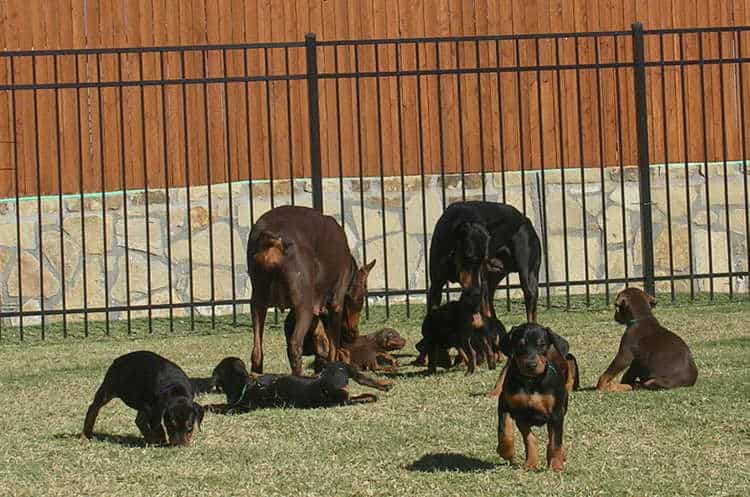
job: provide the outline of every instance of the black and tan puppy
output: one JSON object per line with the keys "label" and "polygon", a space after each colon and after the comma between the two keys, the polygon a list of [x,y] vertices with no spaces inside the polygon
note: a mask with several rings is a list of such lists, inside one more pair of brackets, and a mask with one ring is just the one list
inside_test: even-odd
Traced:
{"label": "black and tan puppy", "polygon": [[500,333],[505,333],[505,328],[497,318],[485,316],[481,313],[481,295],[478,290],[470,289],[462,292],[459,300],[448,303],[429,311],[422,322],[422,339],[416,345],[419,354],[413,364],[422,365],[426,355],[428,363],[428,373],[433,374],[438,366],[448,369],[452,366],[448,350],[452,348],[457,349],[459,354],[455,363],[464,362],[467,366],[467,374],[473,373],[476,368],[477,356],[481,355],[491,370],[496,367],[498,356],[492,346],[497,340]]}
{"label": "black and tan puppy", "polygon": [[501,343],[502,350],[509,358],[498,403],[498,455],[509,461],[515,456],[511,418],[521,433],[524,441],[526,456],[524,467],[528,469],[537,469],[539,464],[536,438],[530,429],[534,426],[548,425],[547,463],[549,468],[556,471],[564,469],[565,451],[563,447],[563,425],[568,406],[568,384],[570,380],[569,361],[564,358],[570,356],[567,341],[547,328],[531,323],[513,327]]}
{"label": "black and tan puppy", "polygon": [[[666,389],[692,385],[696,382],[698,371],[690,350],[685,342],[678,336],[660,325],[651,310],[656,304],[655,298],[637,288],[627,288],[619,293],[615,301],[615,321],[626,326],[617,354],[607,369],[600,377],[597,384],[597,390],[608,391],[627,391],[635,388],[656,389]],[[613,378],[627,368],[620,383],[613,383]]]}
{"label": "black and tan puppy", "polygon": [[200,427],[204,414],[203,407],[194,402],[194,392],[191,382],[182,369],[172,362],[152,352],[146,351],[135,351],[116,358],[109,368],[87,412],[82,435],[87,438],[92,438],[93,429],[99,410],[113,398],[119,398],[128,406],[138,411],[135,422],[147,442],[174,445],[186,445],[190,443],[195,425]]}
{"label": "black and tan puppy", "polygon": [[361,385],[387,392],[392,386],[392,382],[384,380],[375,380],[363,374],[352,366],[339,362],[329,363],[318,376],[312,377],[277,374],[256,375],[248,373],[245,363],[237,357],[227,357],[220,362],[212,372],[216,385],[227,395],[227,406],[212,406],[212,410],[221,411],[245,411],[256,408],[271,407],[286,407],[309,408],[337,406],[378,401],[374,394],[350,395],[348,388],[349,378]]}
{"label": "black and tan puppy", "polygon": [[467,375],[475,371],[477,360],[477,353],[473,343],[480,345],[490,368],[494,368],[496,364],[487,336],[488,332],[486,328],[488,318],[482,316],[479,310],[479,295],[464,293],[459,300],[447,303],[435,309],[429,311],[422,324],[422,333],[423,339],[415,346],[420,353],[415,363],[423,361],[426,353],[428,364],[428,374],[434,373],[438,366],[449,368],[451,364],[447,351],[452,348],[456,348],[461,358],[467,365]]}

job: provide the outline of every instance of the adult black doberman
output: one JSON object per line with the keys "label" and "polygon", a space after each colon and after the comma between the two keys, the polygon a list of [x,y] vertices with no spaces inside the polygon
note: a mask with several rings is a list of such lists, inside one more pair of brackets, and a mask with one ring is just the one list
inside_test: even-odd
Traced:
{"label": "adult black doberman", "polygon": [[487,317],[496,315],[492,304],[497,286],[509,273],[517,272],[523,292],[528,322],[535,322],[538,293],[538,277],[541,260],[541,244],[531,221],[511,205],[491,202],[471,201],[455,203],[449,206],[437,222],[431,241],[429,266],[431,281],[428,298],[428,310],[440,307],[442,287],[448,282],[458,282],[464,290],[480,290],[482,294],[482,311]]}
{"label": "adult black doberman", "polygon": [[301,357],[303,340],[315,317],[326,314],[326,333],[329,339],[328,361],[334,363],[344,330],[351,340],[358,335],[359,316],[367,293],[366,280],[375,260],[360,269],[351,254],[343,228],[331,216],[326,216],[311,208],[292,206],[281,206],[264,213],[253,226],[249,235],[247,251],[247,268],[252,284],[251,309],[253,320],[254,343],[251,359],[253,372],[263,373],[262,339],[267,308],[273,306],[282,309],[293,309],[296,320],[293,333],[287,339],[287,351],[293,375],[302,375]]}

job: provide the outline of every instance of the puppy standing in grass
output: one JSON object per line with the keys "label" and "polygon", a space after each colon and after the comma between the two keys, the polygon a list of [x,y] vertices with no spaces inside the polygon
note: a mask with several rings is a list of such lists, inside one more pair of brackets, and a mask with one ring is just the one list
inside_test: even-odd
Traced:
{"label": "puppy standing in grass", "polygon": [[204,408],[193,401],[194,393],[191,382],[182,369],[172,362],[152,352],[146,351],[135,351],[116,358],[107,371],[103,380],[86,415],[82,436],[90,439],[93,434],[93,428],[100,409],[114,398],[119,398],[128,406],[138,411],[135,422],[147,442],[151,443],[177,445],[189,445],[196,424],[199,428],[204,415]]}
{"label": "puppy standing in grass", "polygon": [[[615,321],[626,326],[617,354],[605,372],[600,376],[596,389],[603,391],[627,391],[635,388],[656,389],[666,389],[693,385],[696,381],[698,372],[692,354],[686,343],[678,336],[660,325],[650,310],[657,304],[654,298],[638,288],[627,288],[619,293],[615,301]],[[627,368],[619,384],[612,381],[618,374]]]}
{"label": "puppy standing in grass", "polygon": [[527,323],[513,328],[501,341],[501,348],[508,359],[507,367],[501,375],[503,383],[498,403],[498,441],[497,452],[502,458],[511,461],[514,455],[514,445],[511,418],[523,436],[526,454],[524,468],[537,469],[539,464],[537,440],[531,430],[533,426],[547,425],[548,431],[547,462],[549,468],[556,471],[563,470],[565,458],[563,443],[563,426],[568,404],[568,392],[576,382],[577,371],[571,371],[573,357],[569,352],[568,342],[550,330],[534,323]]}

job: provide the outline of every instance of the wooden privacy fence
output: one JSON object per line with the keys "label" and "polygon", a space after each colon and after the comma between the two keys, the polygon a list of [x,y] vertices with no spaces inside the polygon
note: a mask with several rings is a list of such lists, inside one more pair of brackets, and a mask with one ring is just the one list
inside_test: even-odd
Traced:
{"label": "wooden privacy fence", "polygon": [[[152,48],[15,51],[0,52],[0,193],[3,197],[150,188],[310,176],[310,131],[307,64],[304,42]],[[571,167],[635,165],[636,151],[632,34],[628,31],[602,33],[498,36],[319,42],[313,49],[319,95],[322,176],[384,176]],[[749,31],[742,28],[645,32],[650,163],[740,160],[746,155],[742,133],[749,123],[742,104],[747,101]]]}

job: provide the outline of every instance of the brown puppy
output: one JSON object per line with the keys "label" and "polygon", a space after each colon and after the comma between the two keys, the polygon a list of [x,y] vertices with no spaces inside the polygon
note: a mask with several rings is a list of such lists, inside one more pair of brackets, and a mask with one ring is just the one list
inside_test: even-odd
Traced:
{"label": "brown puppy", "polygon": [[[597,384],[597,390],[608,391],[627,391],[635,388],[664,389],[693,385],[697,378],[698,371],[689,348],[681,338],[660,325],[650,309],[656,305],[655,299],[638,288],[627,288],[619,293],[615,302],[615,321],[627,326],[622,338],[617,355],[607,369],[600,377]],[[615,377],[627,368],[619,384],[611,382]]]}
{"label": "brown puppy", "polygon": [[350,343],[345,343],[340,350],[340,360],[356,366],[363,370],[395,369],[399,365],[396,359],[387,352],[403,349],[407,341],[395,330],[387,327],[373,333],[358,337]]}

